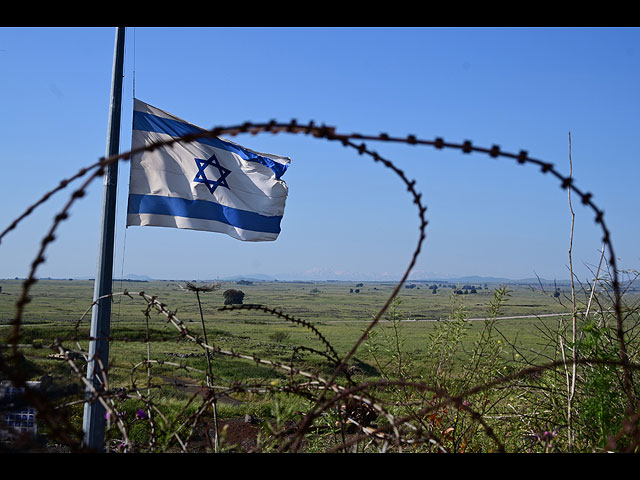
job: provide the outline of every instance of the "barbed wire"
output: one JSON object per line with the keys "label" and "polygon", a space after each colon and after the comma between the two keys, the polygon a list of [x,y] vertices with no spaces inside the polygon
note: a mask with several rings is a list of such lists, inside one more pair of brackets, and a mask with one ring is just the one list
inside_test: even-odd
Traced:
{"label": "barbed wire", "polygon": [[[411,425],[409,417],[396,419],[384,408],[370,398],[355,393],[367,389],[375,385],[355,385],[344,369],[388,309],[412,270],[422,249],[428,223],[425,217],[427,208],[422,204],[422,195],[415,189],[416,181],[408,178],[404,171],[363,143],[373,141],[458,150],[466,154],[475,153],[514,160],[519,164],[530,164],[539,168],[541,173],[553,175],[560,183],[560,187],[576,194],[584,205],[593,211],[595,223],[602,229],[602,241],[608,251],[619,354],[623,375],[622,384],[627,403],[627,415],[633,415],[638,409],[632,373],[638,367],[631,363],[627,349],[617,263],[609,230],[604,219],[604,212],[593,202],[593,194],[579,189],[572,178],[561,174],[553,164],[530,157],[526,149],[513,153],[503,151],[496,144],[489,148],[475,146],[468,139],[461,143],[447,142],[443,139],[425,140],[412,135],[394,137],[384,133],[372,135],[338,133],[334,127],[314,123],[300,124],[295,120],[285,123],[273,121],[263,123],[248,122],[230,127],[218,127],[155,143],[100,160],[62,181],[33,204],[0,233],[0,241],[41,205],[74,182],[84,179],[54,218],[52,224],[40,243],[39,249],[21,289],[7,342],[12,348],[8,362],[0,354],[0,370],[16,385],[25,389],[26,397],[35,403],[56,436],[76,448],[80,448],[78,441],[64,434],[73,430],[68,420],[62,427],[55,410],[47,407],[47,399],[27,385],[25,375],[20,371],[18,346],[21,335],[20,329],[25,308],[30,301],[29,292],[37,280],[37,270],[45,260],[45,254],[50,244],[55,241],[59,224],[68,219],[71,207],[84,196],[89,185],[103,175],[105,166],[116,162],[129,160],[135,154],[176,144],[192,142],[202,138],[244,134],[273,133],[304,134],[319,139],[339,142],[389,169],[401,179],[417,208],[419,220],[417,244],[404,273],[385,302],[348,352],[341,358],[322,333],[310,323],[266,306],[243,306],[222,307],[220,311],[257,309],[311,330],[325,347],[325,353],[306,347],[299,347],[322,356],[333,364],[334,368],[328,380],[294,366],[295,351],[289,364],[214,346],[188,331],[186,325],[156,297],[142,292],[137,293],[147,304],[146,318],[151,307],[163,314],[178,331],[181,338],[189,340],[210,353],[249,361],[288,372],[290,380],[289,390],[299,393],[303,390],[293,383],[294,376],[306,378],[305,388],[312,386],[320,395],[312,396],[314,405],[304,416],[293,435],[281,445],[280,449],[298,451],[304,436],[316,419],[341,400],[354,400],[373,409],[388,419],[387,430],[393,430],[392,437],[386,437],[383,429],[372,429],[349,417],[349,422],[360,427],[361,435],[378,438],[399,445],[402,440],[399,425]],[[150,369],[152,364],[171,364],[152,360],[149,355],[146,361],[136,365],[132,371],[133,396],[144,401],[148,413],[160,411],[148,396],[151,390]],[[104,392],[93,391],[92,401],[100,401],[109,414],[113,415],[127,445],[131,443],[107,388]],[[189,420],[192,428],[184,440],[176,432],[173,436],[184,452],[198,421],[202,419],[207,406],[217,398],[212,387],[203,404]],[[553,363],[530,371],[522,371],[513,377],[503,377],[491,383],[465,392],[466,396],[531,373],[558,367]],[[479,422],[501,452],[505,448],[480,413],[464,408],[474,420]],[[88,382],[66,349],[57,341],[53,346],[62,355],[80,380],[88,386]],[[133,379],[133,371],[143,365],[147,367],[147,395],[143,394]],[[464,397],[450,397],[445,391],[437,391],[438,398],[461,409]],[[92,360],[79,345],[78,326],[90,307],[76,324],[75,340],[81,355],[88,361]],[[339,386],[335,382],[344,374],[352,389]],[[405,382],[396,384],[426,390],[428,385]],[[427,441],[442,449],[442,443],[429,434]],[[105,368],[101,366],[105,388],[108,384]],[[270,387],[260,386],[261,391],[275,391]],[[157,440],[154,429],[151,436],[152,445]],[[431,408],[419,411],[418,415],[428,414]],[[128,291],[116,295],[133,296]],[[236,392],[244,387],[235,385]]]}

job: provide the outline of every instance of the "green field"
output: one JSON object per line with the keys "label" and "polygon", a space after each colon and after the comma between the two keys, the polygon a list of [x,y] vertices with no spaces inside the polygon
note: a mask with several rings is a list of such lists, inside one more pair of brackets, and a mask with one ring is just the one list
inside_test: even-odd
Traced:
{"label": "green field", "polygon": [[[392,283],[358,282],[255,282],[251,285],[239,285],[234,282],[223,282],[216,291],[201,295],[204,318],[210,335],[220,346],[241,349],[248,353],[256,352],[275,333],[283,331],[288,335],[286,345],[304,345],[312,347],[317,343],[314,335],[306,329],[264,312],[252,311],[218,311],[224,304],[223,291],[233,288],[245,292],[244,303],[265,305],[314,324],[340,354],[344,355],[384,304],[396,285]],[[482,320],[487,317],[494,290],[501,285],[476,284],[476,293],[454,294],[456,285],[441,284],[434,295],[428,287],[437,283],[409,282],[415,288],[402,288],[398,297],[400,302],[396,309],[406,340],[406,348],[417,355],[429,355],[423,349],[435,325],[450,318],[452,307],[452,294],[459,301],[470,321],[468,342],[473,342],[473,331],[482,328]],[[88,336],[90,313],[83,316],[92,303],[93,281],[41,280],[31,290],[31,300],[22,319],[25,342],[38,341],[45,343],[54,337],[73,338],[76,334],[82,339]],[[546,315],[568,313],[567,289],[557,298],[553,296],[554,285],[509,285],[508,297],[499,314],[499,329],[505,336],[532,351],[543,349],[546,342],[540,335],[540,329],[552,328],[563,317]],[[114,292],[146,292],[167,305],[196,335],[202,332],[196,294],[184,289],[186,282],[124,282],[115,281]],[[145,318],[142,311],[146,304],[140,298],[115,297],[112,309],[113,354],[118,357],[118,341],[144,343]],[[22,284],[17,280],[2,280],[0,298],[0,325],[10,323]],[[169,342],[169,350],[188,346],[175,344],[179,332],[162,317],[153,315],[151,327],[155,338]],[[146,355],[146,348],[141,344],[141,352]]]}
{"label": "green field", "polygon": [[[357,384],[382,380],[424,382],[462,391],[474,382],[485,382],[520,369],[556,361],[568,346],[558,343],[559,335],[567,336],[571,307],[569,287],[548,285],[486,284],[450,285],[440,282],[410,282],[400,290],[395,302],[347,364]],[[239,417],[249,413],[271,422],[293,419],[294,413],[311,405],[298,390],[284,400],[282,392],[256,396],[247,386],[299,386],[280,365],[292,365],[319,378],[330,379],[335,367],[322,352],[328,353],[327,342],[340,358],[347,354],[390,295],[396,284],[376,282],[255,282],[249,285],[223,281],[214,291],[200,294],[208,344],[222,350],[280,363],[276,366],[226,355],[212,356],[213,384],[227,392],[233,401],[219,404],[220,417]],[[187,332],[197,338],[203,334],[196,294],[186,288],[186,282],[172,281],[135,282],[114,281],[114,292],[129,292],[130,296],[115,295],[112,307],[109,387],[134,390],[134,383],[145,385],[149,377],[158,383],[152,400],[176,416],[194,413],[191,394],[170,385],[176,378],[203,386],[207,365],[203,347],[181,336],[179,330],[162,315],[154,311],[145,317],[146,302],[137,293],[142,292],[155,296],[184,323]],[[31,299],[21,321],[20,353],[24,356],[24,370],[33,381],[46,374],[63,383],[81,383],[64,361],[51,357],[52,350],[46,347],[57,339],[69,350],[87,350],[93,281],[63,280],[40,280],[30,290]],[[537,408],[534,398],[541,390],[545,399],[564,394],[563,371],[555,371],[543,387],[535,386],[535,393],[528,397],[520,390],[494,394],[490,410],[485,401],[485,415],[499,418],[520,402],[519,410]],[[0,335],[4,338],[12,329],[10,324],[23,283],[17,280],[0,280]],[[323,337],[304,325],[263,311],[249,310],[219,311],[224,304],[223,292],[231,288],[244,291],[244,304],[263,305],[312,324]],[[393,390],[378,393],[398,415],[407,407],[397,400],[404,395],[423,406],[427,400],[423,393]],[[485,436],[471,447],[470,437],[453,445],[454,450],[492,451]],[[604,291],[591,312],[604,319],[610,304]],[[533,423],[518,418],[518,428],[550,422],[548,412]],[[631,288],[624,297],[629,304],[636,305],[640,294]],[[562,400],[552,400],[555,416],[563,417]],[[583,311],[588,295],[578,292],[578,311]],[[153,361],[151,378],[140,364],[148,359]],[[123,410],[139,408],[142,403],[129,400],[130,405],[120,405]],[[320,450],[326,447],[327,439],[310,443]],[[86,371],[86,362],[78,358],[75,363],[82,372]],[[78,423],[80,401],[71,408]],[[598,448],[605,448],[600,434]],[[596,447],[585,440],[586,449]],[[512,431],[509,421],[502,427]]]}

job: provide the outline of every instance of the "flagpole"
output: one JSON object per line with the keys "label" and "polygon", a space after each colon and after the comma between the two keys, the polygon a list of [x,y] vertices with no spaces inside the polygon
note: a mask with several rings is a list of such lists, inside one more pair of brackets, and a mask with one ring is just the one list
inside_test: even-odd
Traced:
{"label": "flagpole", "polygon": [[[109,350],[111,299],[107,298],[96,301],[100,297],[112,293],[112,283],[118,163],[114,162],[106,166],[103,181],[102,218],[94,292],[94,304],[92,310],[87,378],[95,390],[100,392],[107,377]],[[106,157],[118,154],[119,148],[123,74],[125,27],[117,27],[114,54]],[[87,387],[83,421],[84,447],[103,452],[105,432],[105,408],[94,395],[92,389]]]}

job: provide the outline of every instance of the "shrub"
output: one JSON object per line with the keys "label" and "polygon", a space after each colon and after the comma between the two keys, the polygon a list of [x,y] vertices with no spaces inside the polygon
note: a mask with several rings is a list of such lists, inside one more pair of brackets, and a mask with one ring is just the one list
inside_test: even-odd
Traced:
{"label": "shrub", "polygon": [[245,295],[243,291],[233,289],[229,289],[223,293],[224,299],[224,305],[242,304]]}

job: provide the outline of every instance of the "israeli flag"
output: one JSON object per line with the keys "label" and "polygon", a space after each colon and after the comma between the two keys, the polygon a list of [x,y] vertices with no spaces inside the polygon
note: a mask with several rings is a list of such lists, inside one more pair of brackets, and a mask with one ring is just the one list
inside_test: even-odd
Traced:
{"label": "israeli flag", "polygon": [[[223,233],[243,241],[274,241],[278,236],[289,188],[281,178],[290,164],[290,158],[256,152],[222,138],[203,137],[191,143],[178,142],[153,150],[133,155],[131,159],[127,226],[155,226],[202,230]],[[132,149],[192,133],[203,131],[203,129],[134,98]]]}

